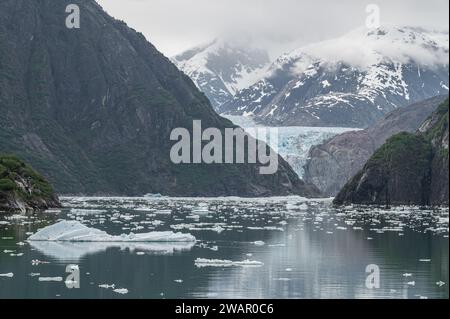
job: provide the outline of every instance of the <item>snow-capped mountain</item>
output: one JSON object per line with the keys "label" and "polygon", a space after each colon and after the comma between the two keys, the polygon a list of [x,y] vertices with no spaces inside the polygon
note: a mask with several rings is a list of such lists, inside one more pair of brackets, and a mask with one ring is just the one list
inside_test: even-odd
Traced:
{"label": "snow-capped mountain", "polygon": [[232,99],[237,92],[252,85],[256,82],[264,75],[271,63],[268,53],[264,50],[252,46],[251,42],[220,40],[217,39],[212,42],[205,45],[194,48],[176,56],[172,59],[179,69],[189,76],[201,91],[208,97],[215,108]]}
{"label": "snow-capped mountain", "polygon": [[270,125],[289,126],[293,125],[312,126],[366,127],[371,125],[387,113],[398,107],[402,107],[427,98],[448,93],[449,81],[449,32],[439,32],[409,27],[384,26],[376,29],[359,28],[339,38],[303,47],[280,57],[273,63],[264,77],[252,86],[239,92],[234,98],[220,107],[219,112],[234,115],[254,115],[257,121]]}

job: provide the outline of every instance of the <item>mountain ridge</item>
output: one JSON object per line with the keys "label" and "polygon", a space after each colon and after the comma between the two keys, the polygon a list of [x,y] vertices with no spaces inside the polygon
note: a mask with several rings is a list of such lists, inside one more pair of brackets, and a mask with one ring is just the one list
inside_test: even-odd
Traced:
{"label": "mountain ridge", "polygon": [[[0,151],[17,154],[41,172],[54,186],[57,192],[64,194],[127,195],[133,196],[154,193],[176,196],[256,196],[300,194],[306,196],[318,195],[317,189],[304,184],[281,158],[278,173],[268,176],[259,175],[257,165],[176,165],[171,162],[169,156],[171,146],[170,133],[176,127],[192,127],[192,120],[202,120],[204,127],[235,127],[232,123],[216,114],[206,97],[195,87],[194,83],[139,33],[130,28],[126,24],[111,17],[93,0],[32,1],[24,0],[5,0],[0,3],[0,123]],[[78,4],[81,12],[81,29],[67,29],[65,25],[67,4]]]}
{"label": "mountain ridge", "polygon": [[195,47],[173,57],[172,59],[179,69],[189,76],[200,90],[204,92],[216,109],[221,105],[230,99],[239,91],[253,84],[263,75],[270,63],[270,58],[267,52],[247,42],[225,39],[216,39],[209,43]]}
{"label": "mountain ridge", "polygon": [[448,32],[437,32],[407,27],[385,26],[375,30],[360,28],[338,38],[306,46],[281,56],[273,63],[268,72],[259,82],[237,94],[234,98],[219,108],[220,113],[234,115],[254,115],[256,120],[263,124],[275,126],[334,126],[364,128],[372,125],[390,111],[437,95],[448,94]]}

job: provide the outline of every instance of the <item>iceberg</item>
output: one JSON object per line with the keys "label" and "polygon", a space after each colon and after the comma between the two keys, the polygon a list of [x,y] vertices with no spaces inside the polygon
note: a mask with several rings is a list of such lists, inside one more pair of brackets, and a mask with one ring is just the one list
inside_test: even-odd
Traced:
{"label": "iceberg", "polygon": [[29,237],[28,241],[32,247],[45,255],[59,260],[72,261],[77,261],[88,255],[92,255],[106,250],[110,248],[117,248],[123,250],[147,252],[151,254],[172,254],[179,251],[186,251],[192,249],[195,244],[195,237],[189,234],[176,233],[170,232],[155,232],[144,234],[136,234],[113,236],[94,228],[90,228],[75,221],[64,221],[44,228],[35,234]]}
{"label": "iceberg", "polygon": [[142,242],[195,242],[196,238],[190,234],[179,233],[175,233],[171,231],[157,232],[153,232],[137,234],[131,233],[127,235],[125,234],[114,236],[98,229],[88,227],[77,221],[69,221],[65,220],[44,228],[28,238],[28,242],[39,241],[62,242],[110,242],[114,243],[127,242],[133,242],[137,243]]}
{"label": "iceberg", "polygon": [[208,267],[260,267],[264,265],[264,263],[257,261],[247,260],[241,261],[221,260],[217,259],[213,259],[197,258],[195,261],[195,266],[199,268]]}

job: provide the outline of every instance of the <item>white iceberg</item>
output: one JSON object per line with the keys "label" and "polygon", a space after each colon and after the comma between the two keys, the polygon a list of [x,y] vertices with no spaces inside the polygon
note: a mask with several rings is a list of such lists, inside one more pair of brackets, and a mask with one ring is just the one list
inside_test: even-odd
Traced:
{"label": "white iceberg", "polygon": [[62,242],[110,242],[114,243],[125,242],[195,242],[196,238],[190,234],[176,233],[170,231],[160,232],[153,232],[137,234],[131,233],[127,235],[125,234],[114,236],[98,229],[88,227],[77,221],[60,221],[60,222],[44,228],[28,238],[28,242],[39,241]]}
{"label": "white iceberg", "polygon": [[217,259],[213,259],[197,258],[195,261],[195,266],[199,268],[208,267],[242,267],[260,267],[264,265],[264,263],[257,261],[247,260],[241,261],[221,260]]}
{"label": "white iceberg", "polygon": [[195,244],[196,239],[193,235],[187,234],[168,232],[155,232],[140,234],[136,234],[113,236],[94,228],[90,228],[76,221],[63,221],[58,223],[44,228],[28,238],[31,246],[46,255],[61,260],[66,260],[77,261],[85,256],[94,254],[105,251],[110,248],[118,248],[122,250],[137,251],[143,251],[158,254],[171,254],[178,251],[183,251],[190,250]]}

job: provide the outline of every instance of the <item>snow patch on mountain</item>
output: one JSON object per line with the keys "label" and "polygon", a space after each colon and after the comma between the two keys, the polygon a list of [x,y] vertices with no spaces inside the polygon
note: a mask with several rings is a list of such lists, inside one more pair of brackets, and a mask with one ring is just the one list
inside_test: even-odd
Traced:
{"label": "snow patch on mountain", "polygon": [[268,53],[264,50],[254,47],[250,44],[241,42],[216,39],[212,42],[205,45],[194,48],[174,57],[173,60],[180,70],[190,77],[200,90],[204,92],[214,106],[217,107],[233,97],[237,92],[254,84],[265,75],[271,62]]}
{"label": "snow patch on mountain", "polygon": [[449,38],[448,33],[408,27],[384,26],[376,29],[359,28],[339,38],[309,45],[280,56],[271,66],[265,76],[251,87],[243,90],[219,109],[221,113],[239,115],[245,113],[255,115],[257,120],[268,125],[300,126],[340,126],[365,127],[370,125],[392,110],[437,95],[448,94],[448,68]]}

